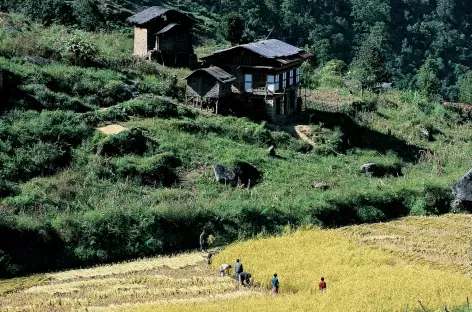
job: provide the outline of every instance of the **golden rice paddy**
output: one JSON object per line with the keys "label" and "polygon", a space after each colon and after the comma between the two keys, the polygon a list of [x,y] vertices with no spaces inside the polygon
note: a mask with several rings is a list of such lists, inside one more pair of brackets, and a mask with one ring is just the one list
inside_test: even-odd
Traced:
{"label": "golden rice paddy", "polygon": [[[207,265],[200,253],[191,253],[174,257],[149,259],[88,269],[34,276],[30,278],[0,281],[0,311],[153,311],[346,311],[419,311],[419,299],[428,311],[443,311],[444,305],[451,307],[464,305],[467,297],[472,298],[472,280],[470,276],[470,241],[472,237],[472,215],[447,215],[439,217],[410,217],[387,223],[355,226],[332,230],[311,229],[298,231],[279,237],[258,239],[232,245],[215,256],[213,267]],[[240,287],[230,278],[220,278],[216,267],[221,263],[233,264],[236,258],[240,258],[246,270],[252,274],[258,287]],[[280,281],[280,296],[269,295],[270,280],[274,272],[278,273]],[[319,292],[316,286],[320,276],[325,276],[328,287],[327,291]]]}

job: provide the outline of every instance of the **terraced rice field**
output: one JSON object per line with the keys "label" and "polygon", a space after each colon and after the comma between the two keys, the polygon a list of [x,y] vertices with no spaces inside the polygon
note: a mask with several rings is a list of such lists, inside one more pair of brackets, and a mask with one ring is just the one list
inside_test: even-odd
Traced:
{"label": "terraced rice field", "polygon": [[[387,223],[355,226],[332,230],[311,229],[301,230],[279,237],[253,240],[229,246],[215,257],[213,267],[207,265],[200,253],[185,254],[170,258],[156,258],[81,270],[75,270],[0,282],[0,311],[181,311],[407,311],[420,311],[418,300],[422,302],[428,311],[442,311],[446,304],[452,312],[454,307],[463,306],[467,297],[472,298],[472,280],[470,276],[470,241],[472,237],[472,215],[446,215],[439,217],[410,217]],[[221,262],[232,263],[240,257],[246,270],[252,273],[258,287],[250,288],[239,287],[232,278],[220,278],[216,268]],[[281,295],[274,297],[269,294],[269,282],[274,271],[280,275]],[[316,289],[316,283],[322,275],[327,279],[328,291],[321,293]]]}
{"label": "terraced rice field", "polygon": [[0,311],[105,311],[111,311],[124,308],[138,308],[144,305],[163,305],[183,303],[196,303],[212,299],[219,300],[246,297],[256,292],[248,288],[239,288],[231,278],[221,278],[216,271],[206,264],[202,255],[198,253],[192,253],[170,258],[158,258],[80,270],[75,270],[44,275],[36,277],[34,286],[30,284],[25,288],[17,279],[11,282],[18,282],[18,287],[10,289],[0,297]]}

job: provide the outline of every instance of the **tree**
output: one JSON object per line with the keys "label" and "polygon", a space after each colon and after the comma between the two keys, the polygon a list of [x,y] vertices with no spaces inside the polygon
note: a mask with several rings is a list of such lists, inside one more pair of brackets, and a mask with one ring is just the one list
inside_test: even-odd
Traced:
{"label": "tree", "polygon": [[104,17],[99,8],[97,0],[75,0],[73,3],[73,8],[74,16],[79,25],[81,29],[92,31],[102,27],[105,25]]}
{"label": "tree", "polygon": [[355,79],[359,80],[363,88],[371,89],[377,83],[384,81],[389,77],[386,64],[384,42],[385,44],[385,26],[383,23],[379,23],[372,28],[370,34],[364,41],[359,50],[351,66],[351,76]]}
{"label": "tree", "polygon": [[225,39],[229,41],[232,45],[236,45],[240,43],[244,32],[244,25],[245,27],[244,18],[240,14],[236,13],[230,13],[223,18],[222,32]]}
{"label": "tree", "polygon": [[468,71],[463,75],[461,77],[458,82],[460,95],[460,100],[468,104],[472,104],[472,71]]}
{"label": "tree", "polygon": [[429,98],[435,95],[438,95],[440,90],[440,82],[437,76],[437,69],[432,59],[428,58],[418,71],[417,76],[417,80],[416,84],[421,94]]}

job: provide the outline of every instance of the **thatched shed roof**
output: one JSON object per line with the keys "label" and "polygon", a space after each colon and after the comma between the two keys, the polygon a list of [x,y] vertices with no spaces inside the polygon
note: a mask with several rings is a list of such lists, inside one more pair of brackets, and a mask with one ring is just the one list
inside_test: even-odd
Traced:
{"label": "thatched shed roof", "polygon": [[213,77],[219,81],[223,83],[227,83],[236,80],[236,78],[219,67],[213,66],[212,66],[208,68],[204,68],[196,70],[186,77],[184,78],[188,80],[190,77],[202,72],[205,72]]}

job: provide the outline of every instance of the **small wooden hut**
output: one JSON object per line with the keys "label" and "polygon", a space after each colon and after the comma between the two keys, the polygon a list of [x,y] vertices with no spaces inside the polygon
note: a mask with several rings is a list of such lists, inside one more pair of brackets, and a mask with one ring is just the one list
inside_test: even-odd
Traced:
{"label": "small wooden hut", "polygon": [[217,115],[219,110],[219,105],[228,104],[224,102],[230,100],[232,94],[231,87],[231,83],[236,80],[236,78],[219,67],[213,66],[196,70],[186,77],[187,82],[186,95],[186,103],[196,106],[209,108],[213,109]]}
{"label": "small wooden hut", "polygon": [[192,68],[196,62],[196,56],[194,53],[192,43],[192,27],[196,21],[192,18],[178,11],[157,6],[154,6],[137,13],[126,20],[134,26],[134,55],[142,57],[148,57],[166,66],[188,67]]}

